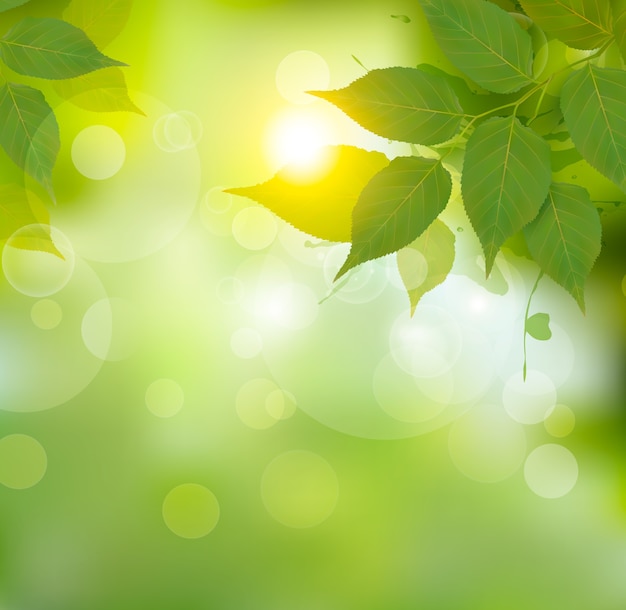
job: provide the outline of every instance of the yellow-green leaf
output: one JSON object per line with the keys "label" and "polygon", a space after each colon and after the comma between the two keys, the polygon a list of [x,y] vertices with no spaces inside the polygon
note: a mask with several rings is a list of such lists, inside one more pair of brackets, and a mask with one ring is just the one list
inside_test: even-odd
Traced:
{"label": "yellow-green leaf", "polygon": [[31,0],[0,0],[0,13],[22,5],[30,1]]}
{"label": "yellow-green leaf", "polygon": [[366,151],[352,146],[328,146],[320,151],[321,161],[314,168],[303,168],[295,164],[287,165],[268,181],[257,186],[226,189],[230,193],[247,197],[258,202],[301,231],[324,240],[340,242],[350,241],[352,221],[352,211],[361,192],[372,177],[390,162],[382,153]]}
{"label": "yellow-green leaf", "polygon": [[623,61],[626,61],[626,0],[611,0],[610,4],[611,4],[613,15],[613,33],[617,42]]}
{"label": "yellow-green leaf", "polygon": [[546,313],[537,313],[527,319],[525,326],[525,331],[532,337],[538,340],[544,341],[549,340],[552,336],[552,332],[549,325],[550,323],[550,316]]}
{"label": "yellow-green leaf", "polygon": [[83,30],[87,35],[99,48],[103,48],[119,35],[127,23],[133,4],[133,0],[73,0],[64,11],[63,16],[65,20]]}

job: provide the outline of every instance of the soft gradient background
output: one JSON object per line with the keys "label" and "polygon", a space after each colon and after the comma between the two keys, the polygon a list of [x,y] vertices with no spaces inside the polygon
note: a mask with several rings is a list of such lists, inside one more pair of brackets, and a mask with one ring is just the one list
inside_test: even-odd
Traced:
{"label": "soft gradient background", "polygon": [[[259,183],[301,151],[292,141],[353,144],[395,155],[411,152],[366,133],[328,104],[302,95],[304,89],[340,87],[364,73],[352,55],[369,68],[416,64],[427,58],[446,66],[423,27],[416,1],[283,1],[137,0],[125,30],[105,51],[131,65],[125,71],[133,99],[147,115],[85,112],[48,92],[61,124],[62,149],[55,175],[58,203],[51,211],[53,238],[67,259],[5,247],[0,292],[0,604],[1,610],[200,610],[399,610],[421,608],[501,610],[617,610],[626,607],[626,513],[624,356],[626,297],[623,212],[605,215],[605,251],[589,283],[587,317],[550,280],[543,280],[531,309],[551,314],[553,337],[548,343],[528,339],[529,380],[521,384],[523,313],[537,270],[508,252],[500,257],[492,281],[481,281],[479,248],[456,200],[444,218],[457,234],[457,260],[451,278],[424,298],[412,320],[392,256],[367,264],[326,301],[347,246],[318,244],[247,200],[223,194],[221,188]],[[0,166],[6,182],[17,172],[3,156]],[[390,15],[409,15],[408,24]]]}

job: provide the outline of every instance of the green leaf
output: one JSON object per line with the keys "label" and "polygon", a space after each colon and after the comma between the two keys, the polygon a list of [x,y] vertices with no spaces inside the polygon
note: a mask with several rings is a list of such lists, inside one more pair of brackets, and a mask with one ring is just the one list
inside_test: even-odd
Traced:
{"label": "green leaf", "polygon": [[444,281],[452,268],[455,256],[455,235],[441,220],[435,219],[429,227],[415,240],[410,244],[397,252],[397,262],[399,271],[410,300],[412,316],[421,297]]}
{"label": "green leaf", "polygon": [[391,18],[396,19],[404,23],[410,23],[411,21],[411,19],[406,15],[391,15]]}
{"label": "green leaf", "polygon": [[75,105],[86,110],[97,112],[126,111],[134,112],[146,116],[133,102],[129,96],[125,78],[123,71],[116,67],[110,67],[70,79],[54,82],[54,89],[62,97],[68,100]]}
{"label": "green leaf", "polygon": [[532,18],[542,29],[551,34],[569,46],[578,49],[595,49],[609,40],[612,36],[612,19],[610,2],[606,0],[521,0],[521,4],[528,16]]}
{"label": "green leaf", "polygon": [[4,62],[14,71],[24,75],[50,79],[61,79],[70,78],[105,67],[127,65],[102,54],[82,30],[59,19],[27,17],[16,24],[0,41],[0,54]]}
{"label": "green leaf", "polygon": [[30,1],[31,0],[0,0],[0,13],[22,5]]}
{"label": "green leaf", "polygon": [[422,7],[435,38],[443,51],[451,62],[466,75],[484,88],[497,93],[508,93],[516,91],[532,82],[532,65],[533,57],[531,36],[519,26],[514,17],[494,4],[481,0],[421,0]]}
{"label": "green leaf", "polygon": [[49,227],[41,224],[33,224],[23,229],[18,235],[11,238],[10,243],[12,247],[24,250],[29,250],[45,252],[52,254],[64,260],[66,259],[57,248],[51,236]]}
{"label": "green leaf", "polygon": [[536,216],[547,195],[551,179],[549,144],[531,129],[522,125],[515,116],[492,118],[478,126],[468,140],[462,176],[462,193],[465,209],[484,250],[487,276],[490,272],[499,249],[509,237],[521,229]]}
{"label": "green leaf", "polygon": [[587,64],[586,66],[571,74],[563,86],[561,100],[563,114],[573,142],[586,161],[623,190],[626,190],[626,71],[609,68],[600,68]]}
{"label": "green leaf", "polygon": [[549,340],[552,336],[552,332],[549,325],[550,323],[550,318],[549,314],[543,313],[537,313],[526,320],[525,331],[533,338],[544,341]]}
{"label": "green leaf", "polygon": [[0,87],[0,115],[3,119],[0,123],[0,144],[11,159],[43,186],[54,200],[52,184],[52,172],[60,146],[58,126],[53,112],[40,91],[24,85],[7,83]]}
{"label": "green leaf", "polygon": [[450,175],[443,169],[441,161],[416,157],[398,157],[373,177],[363,190],[354,208],[352,218],[352,246],[347,258],[334,280],[336,280],[353,267],[366,261],[374,259],[396,251],[411,243],[425,231],[445,207],[450,197],[452,185]]}
{"label": "green leaf", "polygon": [[583,158],[575,147],[559,150],[551,150],[551,166],[552,172],[559,172],[569,165],[573,164],[581,160]]}
{"label": "green leaf", "polygon": [[63,13],[64,19],[84,31],[87,35],[99,48],[103,48],[119,35],[127,23],[133,4],[133,0],[73,0]]}
{"label": "green leaf", "polygon": [[296,165],[289,165],[282,169],[270,180],[257,186],[226,189],[228,193],[248,197],[263,205],[299,230],[324,240],[335,242],[350,242],[352,219],[352,211],[363,188],[375,174],[388,164],[388,160],[382,153],[366,151],[352,146],[327,146],[321,152],[322,159],[318,168],[308,171]]}
{"label": "green leaf", "polygon": [[619,48],[622,58],[626,63],[626,0],[611,0],[611,5],[614,18],[613,25],[613,32]]}
{"label": "green leaf", "polygon": [[392,67],[392,68],[372,70],[343,89],[331,91],[314,91],[309,93],[331,102],[362,126],[372,132],[383,137],[400,141],[427,145],[440,143],[450,139],[458,132],[461,122],[465,115],[451,87],[443,77],[427,73],[415,68]]}
{"label": "green leaf", "polygon": [[584,284],[601,249],[601,225],[599,216],[586,190],[579,186],[561,183],[551,184],[548,196],[537,218],[525,228],[524,232],[531,254],[542,270],[570,293],[574,298],[583,312],[585,311],[584,294]]}

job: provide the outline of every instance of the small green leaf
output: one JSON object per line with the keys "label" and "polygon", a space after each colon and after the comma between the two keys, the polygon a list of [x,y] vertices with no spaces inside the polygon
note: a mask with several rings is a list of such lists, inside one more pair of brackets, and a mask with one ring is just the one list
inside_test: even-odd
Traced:
{"label": "small green leaf", "polygon": [[521,4],[528,16],[532,18],[540,28],[551,34],[569,46],[578,49],[594,49],[606,42],[612,37],[612,19],[610,2],[606,0],[554,0],[550,1],[542,0],[521,0]]}
{"label": "small green leaf", "polygon": [[552,336],[552,332],[549,325],[550,323],[550,318],[549,314],[543,313],[537,313],[526,320],[525,331],[532,337],[538,340],[544,341],[549,340]]}
{"label": "small green leaf", "polygon": [[623,190],[626,190],[626,71],[609,68],[601,68],[589,64],[569,76],[562,90],[561,102],[564,118],[574,144],[586,161]]}
{"label": "small green leaf", "polygon": [[26,250],[40,251],[52,254],[64,260],[66,259],[57,248],[51,236],[49,229],[46,225],[38,224],[33,224],[23,229],[17,236],[13,236],[10,240],[10,245],[15,248]]}
{"label": "small green leaf", "polygon": [[398,157],[373,177],[361,193],[354,208],[352,218],[352,246],[347,258],[336,276],[335,281],[353,267],[366,261],[374,259],[396,251],[411,243],[426,230],[448,203],[452,186],[450,175],[443,169],[441,161],[416,157]]}
{"label": "small green leaf", "polygon": [[383,137],[400,141],[427,145],[440,143],[450,139],[458,132],[461,122],[465,115],[450,85],[440,76],[429,74],[414,68],[392,67],[392,68],[372,70],[343,89],[331,91],[313,91],[309,93],[331,102],[366,129]]}
{"label": "small green leaf", "polygon": [[294,165],[283,168],[275,176],[265,183],[250,187],[228,189],[226,192],[251,198],[261,204],[298,229],[321,239],[336,242],[350,242],[352,219],[352,211],[361,192],[370,179],[390,162],[382,153],[366,151],[352,146],[327,146],[321,152],[322,160],[318,168],[309,171]]}
{"label": "small green leaf", "polygon": [[532,41],[530,35],[519,26],[514,17],[499,7],[483,0],[421,0],[422,7],[435,38],[443,51],[451,62],[466,75],[484,88],[497,93],[508,93],[516,91],[532,82],[532,66],[533,58]]}
{"label": "small green leaf", "polygon": [[584,284],[601,249],[601,226],[599,216],[586,190],[576,185],[556,183],[551,185],[548,196],[537,218],[525,228],[524,232],[531,254],[542,270],[572,295],[583,312],[585,311],[584,294]]}
{"label": "small green leaf", "polygon": [[125,78],[123,71],[115,66],[93,72],[70,79],[54,82],[54,89],[62,97],[68,100],[75,105],[86,110],[97,112],[126,111],[134,112],[146,116],[133,102],[129,96]]}
{"label": "small green leaf", "polygon": [[127,65],[102,54],[82,30],[59,19],[27,17],[20,21],[0,39],[0,53],[4,62],[14,71],[24,75],[50,79],[59,79],[72,78],[105,67]]}
{"label": "small green leaf", "polygon": [[0,0],[0,13],[25,4],[31,0]]}
{"label": "small green leaf", "polygon": [[391,18],[396,19],[404,23],[410,23],[411,21],[411,19],[406,15],[391,15]]}
{"label": "small green leaf", "polygon": [[40,91],[24,85],[7,83],[0,87],[0,115],[3,119],[0,123],[0,144],[11,159],[43,186],[54,200],[52,184],[52,172],[60,146],[58,126],[53,112]]}
{"label": "small green leaf", "polygon": [[504,118],[498,117],[490,119],[479,125],[468,141],[462,175],[462,195],[466,211],[485,253],[486,275],[490,273],[497,253],[506,240],[535,218],[545,200],[551,181],[549,144],[531,129],[522,125],[517,118],[512,116]]}
{"label": "small green leaf", "polygon": [[417,305],[422,296],[443,282],[452,268],[455,256],[455,235],[441,220],[435,219],[429,227],[415,240],[410,244],[397,252],[397,262],[399,271],[410,300],[411,308],[411,315],[413,315]]}
{"label": "small green leaf", "polygon": [[84,31],[87,35],[99,48],[103,48],[119,35],[127,23],[132,8],[133,0],[73,0],[63,13],[64,19]]}

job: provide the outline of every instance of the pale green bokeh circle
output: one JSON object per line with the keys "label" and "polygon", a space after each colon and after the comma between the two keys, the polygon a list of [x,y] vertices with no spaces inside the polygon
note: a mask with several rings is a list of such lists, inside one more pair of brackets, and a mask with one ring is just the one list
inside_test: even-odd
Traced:
{"label": "pale green bokeh circle", "polygon": [[561,497],[569,493],[576,483],[578,476],[578,465],[575,456],[566,448],[556,444],[546,444],[536,448],[527,458],[524,467],[524,477],[529,488],[538,496],[548,499],[553,499]]}
{"label": "pale green bokeh circle", "polygon": [[302,450],[294,450],[279,455],[266,468],[261,481],[261,494],[264,505],[271,516],[280,523],[290,528],[309,528],[320,524],[332,514],[338,501],[339,487],[337,476],[330,464],[317,454]]}
{"label": "pale green bokeh circle", "polygon": [[552,436],[560,438],[569,435],[574,429],[576,420],[574,412],[567,406],[562,404],[557,404],[547,413],[544,422],[544,426],[547,432]]}
{"label": "pale green bokeh circle", "polygon": [[63,317],[63,312],[61,307],[56,301],[49,299],[42,299],[33,304],[31,308],[31,318],[35,326],[43,330],[50,330],[56,328],[60,323]]}
{"label": "pale green bokeh circle", "polygon": [[0,439],[0,483],[12,489],[25,489],[36,485],[43,477],[47,468],[47,454],[39,442],[30,436],[22,434],[13,434]]}
{"label": "pale green bokeh circle", "polygon": [[146,391],[145,398],[146,407],[157,417],[166,418],[171,417],[177,414],[183,406],[184,402],[184,392],[178,383],[171,379],[162,378],[152,382]]}
{"label": "pale green bokeh circle", "polygon": [[271,245],[276,237],[278,231],[276,221],[272,214],[268,211],[260,207],[247,207],[238,212],[234,218],[232,224],[232,233],[236,241],[243,247],[249,250],[261,250]]}
{"label": "pale green bokeh circle", "polygon": [[163,502],[162,513],[165,524],[175,534],[183,538],[196,539],[208,535],[215,527],[219,521],[220,511],[219,504],[214,494],[207,488],[198,484],[188,483],[177,486],[170,491]]}
{"label": "pale green bokeh circle", "polygon": [[289,54],[279,64],[276,71],[276,86],[281,96],[289,102],[296,104],[309,104],[316,101],[315,97],[306,93],[306,91],[328,89],[330,81],[330,70],[328,64],[319,54],[305,50],[300,50]]}
{"label": "pale green bokeh circle", "polygon": [[249,328],[240,328],[232,333],[230,343],[231,349],[236,356],[243,359],[248,359],[253,358],[260,354],[263,347],[263,343],[261,335],[256,330]]}
{"label": "pale green bokeh circle", "polygon": [[281,390],[273,381],[263,378],[256,378],[245,383],[238,391],[235,398],[235,405],[237,414],[240,420],[247,426],[253,429],[260,430],[268,429],[277,423],[282,417],[283,409],[277,410],[275,403],[275,398],[274,392]]}
{"label": "pale green bokeh circle", "polygon": [[71,151],[72,160],[77,170],[84,176],[93,180],[104,180],[112,177],[120,170],[124,163],[126,156],[126,149],[123,139],[113,128],[103,125],[92,125],[79,132],[74,139]]}

